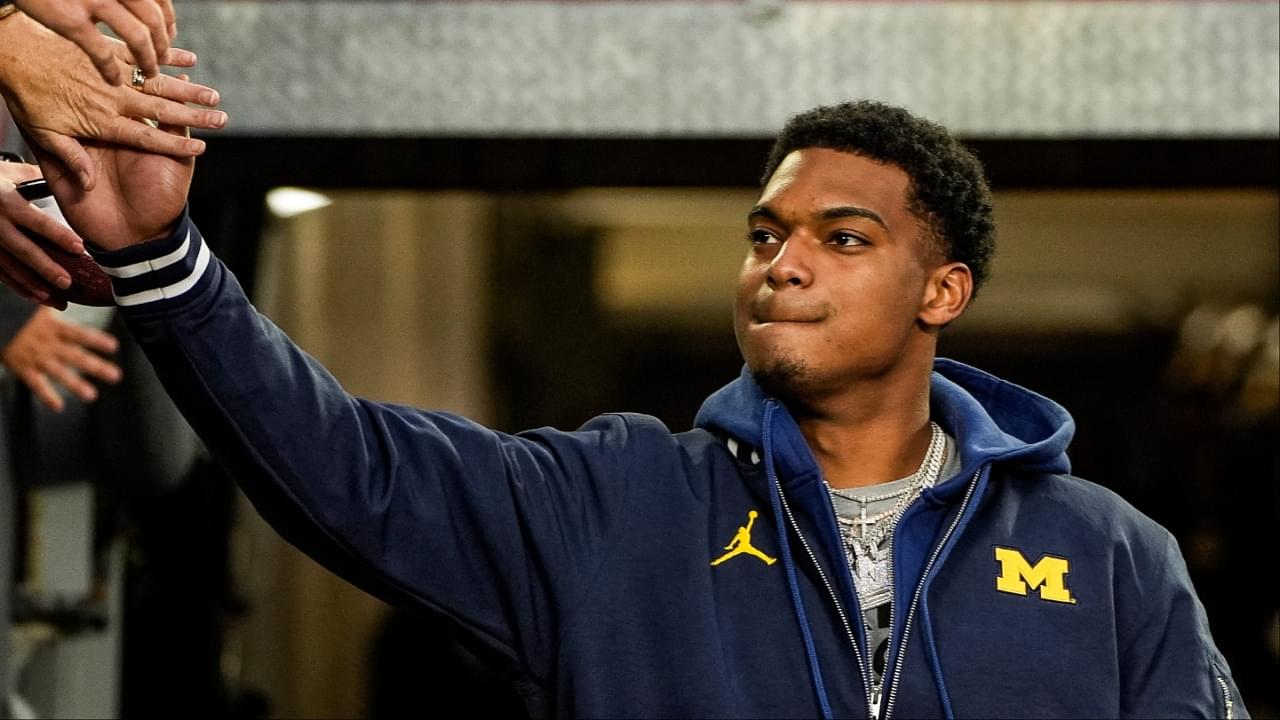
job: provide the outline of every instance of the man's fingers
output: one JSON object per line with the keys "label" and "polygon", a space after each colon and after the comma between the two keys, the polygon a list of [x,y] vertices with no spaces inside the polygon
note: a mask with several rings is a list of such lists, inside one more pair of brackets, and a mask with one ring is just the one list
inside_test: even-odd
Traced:
{"label": "man's fingers", "polygon": [[0,193],[12,189],[13,185],[41,178],[39,166],[22,162],[3,162],[0,166]]}
{"label": "man's fingers", "polygon": [[3,269],[3,265],[0,263],[0,282],[6,286],[13,292],[23,299],[33,303],[40,303],[41,301],[36,297],[23,285],[14,279]]}
{"label": "man's fingers", "polygon": [[[133,117],[153,119],[160,123],[188,127],[206,129],[220,129],[226,125],[227,115],[224,111],[208,108],[187,107],[180,102],[148,94],[136,92],[127,97],[121,114]],[[148,84],[155,83],[160,90],[166,89],[175,93],[199,93],[209,89],[175,78],[166,78],[157,83],[159,79],[147,80]],[[201,89],[196,91],[186,87],[181,83]]]}
{"label": "man's fingers", "polygon": [[55,412],[61,412],[65,405],[60,395],[42,372],[30,371],[20,377],[40,402]]}
{"label": "man's fingers", "polygon": [[123,72],[116,62],[113,42],[99,32],[96,26],[91,23],[86,23],[69,31],[67,37],[82,49],[91,60],[104,80],[110,85],[121,85],[124,81]]}
{"label": "man's fingers", "polygon": [[51,285],[65,289],[71,285],[71,279],[68,273],[44,252],[20,229],[9,223],[0,220],[0,253],[7,252],[12,258],[28,267]]}
{"label": "man's fingers", "polygon": [[46,364],[43,370],[48,377],[69,391],[83,402],[91,402],[97,398],[97,389],[89,382],[82,377],[69,366],[58,361],[54,361]]}
{"label": "man's fingers", "polygon": [[55,133],[45,131],[34,134],[32,138],[35,144],[53,157],[76,176],[82,188],[86,191],[92,190],[97,180],[96,166],[85,149],[73,138]]}
{"label": "man's fingers", "polygon": [[175,11],[171,0],[159,0],[159,4],[164,18],[165,25],[171,41],[176,37],[177,31],[177,20]]}
{"label": "man's fingers", "polygon": [[193,52],[182,48],[170,47],[169,50],[160,57],[160,64],[171,67],[192,68],[198,63],[198,56]]}
{"label": "man's fingers", "polygon": [[[177,137],[190,138],[190,130],[187,126],[164,124],[159,124],[157,128],[161,131]],[[179,79],[186,79],[186,75],[180,75]]]}
{"label": "man's fingers", "polygon": [[149,32],[151,37],[152,46],[156,54],[157,60],[168,50],[170,42],[166,18],[156,0],[123,0],[123,2],[136,18],[141,21]]}
{"label": "man's fingers", "polygon": [[[193,52],[182,48],[171,47],[157,57],[159,65],[183,68],[190,68],[196,66],[199,57]],[[111,51],[119,63],[129,66],[136,64],[132,53],[125,43],[115,40],[110,40]]]}
{"label": "man's fingers", "polygon": [[[209,107],[216,106],[220,99],[217,91],[210,87],[190,82],[179,77],[172,77],[164,74],[145,80],[142,91],[147,95],[161,99],[181,103],[193,103]],[[226,114],[220,111],[216,114],[210,114],[209,111],[203,111],[211,116],[205,120],[207,124],[200,127],[221,128],[226,124]],[[188,108],[199,113],[200,109]]]}
{"label": "man's fingers", "polygon": [[182,158],[200,155],[206,150],[204,141],[170,134],[137,121],[121,118],[113,124],[104,139],[108,141],[159,154]]}
{"label": "man's fingers", "polygon": [[84,242],[72,229],[37,208],[29,206],[13,216],[14,220],[28,231],[37,235],[73,255],[82,255],[85,251]]}
{"label": "man's fingers", "polygon": [[118,350],[119,343],[116,337],[111,334],[95,328],[68,323],[63,328],[63,334],[66,339],[78,346],[86,347],[100,353],[113,354]]}
{"label": "man's fingers", "polygon": [[[33,206],[20,196],[13,193],[0,198],[0,208],[12,224],[27,231],[38,235],[69,252],[78,255],[84,252],[83,240],[73,231],[65,225]],[[8,225],[0,218],[0,229]],[[25,235],[15,229],[18,236],[25,239]],[[17,254],[17,248],[8,248]]]}
{"label": "man's fingers", "polygon": [[13,256],[6,252],[0,252],[0,270],[3,270],[15,286],[23,288],[30,298],[37,302],[44,303],[50,298],[49,286],[38,278],[27,266],[16,260]]}
{"label": "man's fingers", "polygon": [[81,348],[76,348],[67,354],[67,363],[75,370],[85,375],[107,383],[116,383],[121,379],[122,375],[120,368],[114,363]]}
{"label": "man's fingers", "polygon": [[96,19],[106,23],[128,46],[136,63],[148,77],[158,74],[157,55],[149,29],[125,7],[117,3],[101,3],[96,9]]}
{"label": "man's fingers", "polygon": [[[34,155],[44,178],[51,187],[67,181],[69,190],[66,200],[72,203],[83,201],[87,188],[77,187],[74,184],[77,180],[66,180],[76,174],[62,162],[62,160],[45,149],[31,136],[23,133],[27,140],[27,145]],[[96,180],[96,163],[91,162],[89,167],[95,171],[92,177]]]}

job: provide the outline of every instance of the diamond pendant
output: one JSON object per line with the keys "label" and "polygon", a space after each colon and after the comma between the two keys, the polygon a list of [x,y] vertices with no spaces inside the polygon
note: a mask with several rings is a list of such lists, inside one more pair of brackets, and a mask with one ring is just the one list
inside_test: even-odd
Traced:
{"label": "diamond pendant", "polygon": [[853,568],[856,588],[863,609],[877,606],[892,599],[892,576],[888,554],[875,549],[865,553],[860,547],[854,555]]}

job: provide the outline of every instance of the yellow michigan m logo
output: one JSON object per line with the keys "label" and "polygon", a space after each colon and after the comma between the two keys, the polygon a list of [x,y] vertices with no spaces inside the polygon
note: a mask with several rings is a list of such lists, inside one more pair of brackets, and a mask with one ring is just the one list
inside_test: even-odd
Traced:
{"label": "yellow michigan m logo", "polygon": [[995,559],[1000,563],[1001,572],[996,581],[996,587],[998,591],[1024,596],[1028,595],[1028,589],[1038,589],[1041,600],[1073,604],[1077,603],[1065,583],[1065,577],[1071,571],[1068,559],[1045,555],[1033,567],[1017,549],[996,546],[995,551]]}

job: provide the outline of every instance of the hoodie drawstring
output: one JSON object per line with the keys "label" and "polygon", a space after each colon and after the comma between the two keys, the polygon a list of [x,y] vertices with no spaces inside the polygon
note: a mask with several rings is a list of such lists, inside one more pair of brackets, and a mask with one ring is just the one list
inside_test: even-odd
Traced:
{"label": "hoodie drawstring", "polygon": [[781,559],[786,574],[793,605],[806,650],[813,686],[822,711],[823,717],[829,719],[833,717],[811,630],[804,607],[789,546],[788,532],[781,504],[781,486],[775,470],[772,447],[772,416],[778,404],[774,399],[768,399],[765,404],[762,429],[764,462],[770,494],[770,501],[777,529]]}

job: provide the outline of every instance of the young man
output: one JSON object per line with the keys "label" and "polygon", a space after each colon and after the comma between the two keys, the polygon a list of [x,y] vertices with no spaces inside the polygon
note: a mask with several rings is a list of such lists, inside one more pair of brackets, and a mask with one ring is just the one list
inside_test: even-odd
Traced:
{"label": "young man", "polygon": [[105,173],[96,190],[79,196],[66,172],[50,164],[45,171],[73,227],[94,244],[133,332],[193,425],[280,533],[342,576],[392,602],[415,603],[447,617],[508,665],[533,715],[753,717],[1103,717],[1246,716],[1171,536],[1109,491],[1069,475],[1066,451],[1074,423],[1054,402],[963,365],[933,358],[939,331],[962,314],[986,273],[993,232],[988,192],[979,164],[941,128],[893,107],[865,102],[815,110],[793,119],[776,142],[758,204],[748,214],[748,241],[735,306],[735,330],[747,365],[740,377],[707,399],[692,430],[675,434],[651,417],[621,414],[598,417],[573,433],[543,429],[507,436],[458,417],[356,399],[256,311],[183,213],[189,163],[91,147]]}

